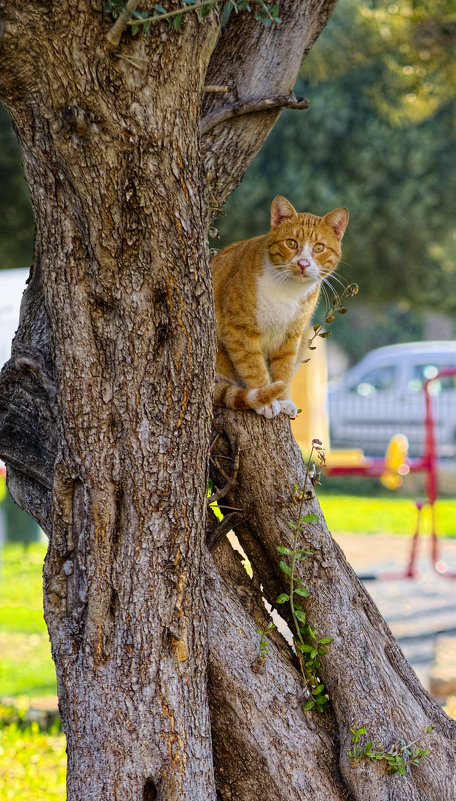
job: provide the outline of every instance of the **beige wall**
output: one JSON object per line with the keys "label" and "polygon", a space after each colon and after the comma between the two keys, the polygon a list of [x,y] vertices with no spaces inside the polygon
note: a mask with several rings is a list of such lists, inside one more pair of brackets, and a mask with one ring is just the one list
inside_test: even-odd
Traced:
{"label": "beige wall", "polygon": [[329,429],[326,400],[327,374],[325,340],[316,336],[313,344],[317,345],[315,351],[308,351],[311,358],[309,362],[300,365],[291,383],[291,398],[302,411],[291,423],[292,433],[305,454],[310,452],[312,439],[316,438],[321,440],[325,449],[329,450]]}

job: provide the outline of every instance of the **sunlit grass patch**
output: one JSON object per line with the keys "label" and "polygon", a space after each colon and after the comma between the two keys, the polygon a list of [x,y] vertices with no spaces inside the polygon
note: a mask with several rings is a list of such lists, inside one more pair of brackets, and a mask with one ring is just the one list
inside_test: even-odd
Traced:
{"label": "sunlit grass patch", "polygon": [[56,695],[56,680],[54,664],[51,657],[50,645],[47,633],[43,634],[28,634],[5,632],[0,631],[0,697],[21,695],[26,694],[31,696]]}
{"label": "sunlit grass patch", "polygon": [[0,784],[2,801],[64,801],[66,795],[65,791],[66,771],[66,741],[57,723],[53,724],[48,731],[42,731],[37,723],[25,724],[21,722],[11,722],[3,725],[0,729]]}
{"label": "sunlit grass patch", "polygon": [[0,697],[13,696],[24,694],[32,696],[55,695],[56,691],[55,669],[52,660],[49,640],[43,614],[42,593],[42,566],[46,550],[44,544],[33,544],[25,548],[19,544],[7,544],[3,549],[0,570]]}
{"label": "sunlit grass patch", "polygon": [[[331,531],[343,533],[378,533],[408,535],[413,533],[415,529],[417,513],[413,500],[394,496],[390,498],[383,498],[337,495],[327,495],[318,493],[318,497],[328,526]],[[437,532],[440,536],[449,537],[456,537],[456,501],[444,499],[436,502],[436,510]],[[431,531],[431,511],[429,507],[424,507],[422,513],[422,519],[421,530],[424,535]]]}

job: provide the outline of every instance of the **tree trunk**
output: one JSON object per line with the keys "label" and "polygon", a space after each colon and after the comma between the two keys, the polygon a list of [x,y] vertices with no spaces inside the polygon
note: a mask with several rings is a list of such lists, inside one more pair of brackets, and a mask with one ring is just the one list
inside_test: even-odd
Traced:
{"label": "tree trunk", "polygon": [[[325,23],[333,2],[281,3],[282,26],[262,27],[247,14],[233,15],[221,35],[216,10],[202,22],[188,13],[179,32],[161,23],[133,39],[126,31],[115,49],[106,38],[113,21],[95,3],[25,4],[0,2],[3,23],[0,45],[2,92],[19,136],[37,224],[34,267],[22,306],[20,328],[0,381],[0,454],[7,463],[9,487],[18,503],[36,518],[51,537],[44,572],[44,603],[55,662],[62,719],[68,742],[68,801],[97,799],[207,801],[217,794],[222,801],[295,798],[321,801],[366,797],[366,785],[381,798],[450,798],[450,724],[417,684],[372,605],[320,523],[308,534],[316,553],[307,581],[312,593],[307,605],[315,626],[335,638],[322,669],[335,712],[321,717],[301,711],[308,693],[289,657],[289,648],[273,638],[266,664],[259,660],[257,627],[266,625],[258,599],[261,584],[270,600],[284,586],[274,549],[291,533],[286,523],[296,512],[292,483],[304,480],[301,461],[283,421],[265,422],[250,414],[217,414],[217,422],[241,448],[240,472],[227,502],[243,509],[244,520],[238,527],[256,570],[253,591],[222,540],[213,549],[216,568],[205,554],[207,456],[211,419],[215,333],[205,226],[237,182],[272,125],[310,45]],[[349,725],[366,723],[386,744],[426,721],[439,721],[431,739],[434,759],[421,762],[404,784],[375,766],[352,768],[345,756]],[[230,118],[234,102],[246,111],[266,96],[273,110]],[[229,98],[204,92],[205,83],[224,82],[229,88]],[[209,685],[213,744],[212,748],[206,681],[207,636],[210,640]]]}
{"label": "tree trunk", "polygon": [[[215,798],[206,680],[207,634],[200,566],[203,550],[207,444],[211,411],[210,391],[214,357],[214,323],[205,229],[200,199],[199,106],[204,78],[217,29],[213,20],[201,26],[192,14],[178,38],[158,27],[135,47],[136,66],[107,49],[105,35],[108,27],[101,14],[63,4],[52,21],[41,8],[27,9],[28,23],[21,44],[34,68],[9,87],[12,116],[19,134],[36,218],[35,266],[31,290],[41,288],[50,333],[49,370],[30,354],[31,370],[55,385],[52,395],[55,453],[52,475],[50,542],[44,570],[44,606],[57,673],[60,710],[68,742],[68,798],[73,799],[138,799]],[[4,50],[17,44],[12,25],[4,34]],[[147,48],[154,53],[150,67],[140,67]],[[21,355],[22,370],[29,365]]]}
{"label": "tree trunk", "polygon": [[[357,801],[433,801],[437,798],[456,798],[455,748],[456,725],[424,689],[406,661],[372,600],[359,581],[327,529],[313,489],[312,496],[304,505],[303,512],[318,514],[318,521],[306,524],[300,547],[311,550],[312,556],[296,563],[297,574],[311,592],[304,605],[308,621],[320,637],[333,637],[326,656],[322,656],[321,677],[331,700],[334,731],[331,755],[337,759],[346,787]],[[288,523],[298,520],[301,499],[295,488],[311,487],[299,450],[291,434],[289,422],[280,418],[271,422],[256,418],[254,414],[217,410],[214,421],[216,429],[225,433],[224,438],[219,438],[211,454],[214,465],[219,452],[223,458],[234,451],[241,454],[236,480],[220,504],[240,509],[240,521],[234,528],[256,574],[254,584],[272,605],[280,593],[289,592],[289,578],[279,567],[278,545],[292,548],[293,530]],[[352,739],[351,728],[367,728],[363,743],[370,740],[387,750],[402,739],[411,742],[420,737],[420,745],[431,749],[431,754],[409,769],[406,777],[386,771],[384,762],[364,760],[353,762],[346,755]],[[324,799],[329,796],[314,790],[306,798]],[[312,711],[313,726],[324,728],[328,720],[315,719]],[[293,624],[286,606],[281,604],[278,609]],[[276,681],[281,670],[275,663],[272,670]],[[436,728],[423,737],[429,724]],[[299,704],[299,693],[294,700]]]}

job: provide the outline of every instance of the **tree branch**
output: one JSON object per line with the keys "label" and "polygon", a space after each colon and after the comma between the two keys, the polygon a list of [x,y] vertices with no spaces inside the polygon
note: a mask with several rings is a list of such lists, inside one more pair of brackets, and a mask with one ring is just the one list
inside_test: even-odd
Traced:
{"label": "tree branch", "polygon": [[119,45],[122,34],[129,21],[131,11],[135,10],[140,0],[128,0],[126,6],[125,10],[121,11],[117,19],[106,35],[107,42],[113,47],[117,47]]}
{"label": "tree branch", "polygon": [[[298,75],[302,60],[325,25],[335,5],[335,0],[311,0],[299,4],[292,0],[281,0],[280,9],[281,24],[266,27],[256,22],[252,15],[246,13],[232,14],[214,49],[206,76],[206,85],[230,87],[231,91],[228,104],[221,96],[214,93],[205,94],[202,105],[204,170],[207,177],[206,196],[209,226],[231,192],[237,185],[275,123],[283,105],[270,106],[270,114],[255,114],[246,112],[236,115],[231,113],[231,107],[238,103],[240,98],[261,102],[263,98],[288,97]],[[227,106],[230,113],[226,117]]]}
{"label": "tree branch", "polygon": [[[329,692],[339,728],[341,772],[354,797],[359,801],[375,798],[379,801],[391,801],[400,797],[404,801],[418,801],[440,797],[452,797],[456,791],[456,779],[453,766],[456,726],[422,687],[399,649],[376,607],[350,567],[328,531],[315,497],[304,511],[318,514],[320,521],[307,524],[301,547],[310,550],[313,555],[297,563],[296,574],[311,593],[304,603],[307,620],[320,637],[333,637],[326,656],[322,656],[321,678]],[[275,581],[280,584],[280,592],[289,593],[289,577],[279,569],[277,546],[292,548],[294,535],[287,521],[296,521],[299,515],[299,503],[293,490],[295,484],[303,488],[305,470],[299,450],[291,435],[288,422],[279,417],[273,421],[263,421],[248,413],[232,413],[216,409],[215,426],[224,428],[228,438],[237,435],[242,456],[237,480],[227,495],[227,502],[244,508],[248,523],[235,531],[266,592]],[[430,722],[437,728],[428,736],[432,756],[411,769],[408,778],[398,787],[399,777],[386,772],[381,765],[365,761],[362,766],[354,767],[346,755],[351,743],[350,726],[366,727],[371,737],[388,747],[400,739],[413,740]],[[263,554],[260,565],[254,555],[260,550]]]}
{"label": "tree branch", "polygon": [[262,98],[247,100],[240,100],[208,114],[201,121],[201,132],[203,135],[207,133],[217,125],[230,119],[252,113],[264,111],[269,111],[281,108],[304,109],[309,108],[310,102],[305,98],[298,98],[292,93],[288,95],[278,95]]}

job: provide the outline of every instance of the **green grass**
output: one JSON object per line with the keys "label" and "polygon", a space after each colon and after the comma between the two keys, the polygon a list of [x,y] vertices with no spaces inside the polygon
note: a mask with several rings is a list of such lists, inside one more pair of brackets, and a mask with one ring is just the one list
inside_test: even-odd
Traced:
{"label": "green grass", "polygon": [[41,730],[37,723],[25,724],[21,717],[10,722],[11,711],[4,707],[0,711],[0,720],[3,724],[0,728],[0,785],[2,801],[65,801],[66,765],[66,740],[60,730],[59,723],[55,723],[46,731]]}
{"label": "green grass", "polygon": [[51,656],[50,645],[43,614],[42,599],[42,566],[46,550],[45,544],[31,544],[26,548],[18,544],[7,544],[3,550],[0,574],[0,697],[26,695],[36,697],[56,694],[56,682],[54,665]]}
{"label": "green grass", "polygon": [[54,664],[51,657],[49,641],[47,635],[32,634],[28,635],[0,631],[0,697],[9,697],[21,695],[27,695],[35,698],[56,694],[56,680]]}
{"label": "green grass", "polygon": [[42,611],[42,568],[46,550],[45,544],[39,543],[30,544],[25,548],[20,544],[5,544],[0,564],[0,608],[6,604],[13,606],[20,606],[30,609]]}
{"label": "green grass", "polygon": [[43,615],[42,598],[42,566],[47,546],[33,543],[26,548],[18,544],[8,544],[4,548],[0,565],[0,697],[14,697],[17,708],[0,707],[0,797],[4,801],[64,801],[66,776],[66,741],[57,722],[47,730],[42,730],[36,722],[25,723],[25,710],[29,704],[28,699],[56,694],[55,668],[51,656],[49,639]]}
{"label": "green grass", "polygon": [[[318,497],[329,529],[334,532],[347,533],[377,533],[410,535],[414,532],[416,523],[416,508],[413,500],[395,496],[388,498],[371,498],[355,496],[335,495],[318,492]],[[456,501],[446,500],[441,500],[436,503],[437,534],[444,537],[456,537]],[[423,534],[429,533],[431,528],[431,520],[430,509],[425,507],[422,513],[422,525],[421,529]]]}

